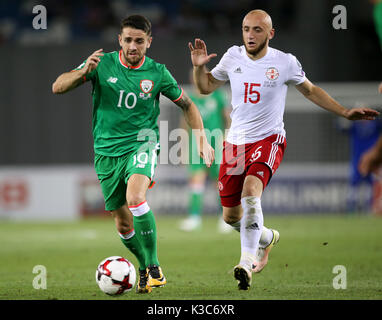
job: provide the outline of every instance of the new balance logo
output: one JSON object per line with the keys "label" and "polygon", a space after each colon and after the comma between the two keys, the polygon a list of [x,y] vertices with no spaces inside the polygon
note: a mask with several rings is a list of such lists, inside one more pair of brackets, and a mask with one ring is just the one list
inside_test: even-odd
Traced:
{"label": "new balance logo", "polygon": [[259,230],[258,224],[256,223],[254,223],[250,225],[245,228],[247,229]]}
{"label": "new balance logo", "polygon": [[235,69],[234,72],[235,73],[242,73],[242,71],[240,67],[239,67]]}
{"label": "new balance logo", "polygon": [[109,77],[109,80],[108,78],[107,82],[116,83],[118,80],[118,78],[114,77]]}

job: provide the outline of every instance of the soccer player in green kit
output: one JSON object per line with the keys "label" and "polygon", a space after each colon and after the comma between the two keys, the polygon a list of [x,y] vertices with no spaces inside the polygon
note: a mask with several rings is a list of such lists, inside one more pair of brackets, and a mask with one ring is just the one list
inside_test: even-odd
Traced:
{"label": "soccer player in green kit", "polygon": [[197,107],[177,83],[165,66],[146,56],[146,50],[152,45],[151,24],[144,16],[132,15],[122,21],[118,37],[121,50],[107,53],[100,49],[91,54],[80,66],[70,72],[62,73],[53,84],[53,93],[64,93],[90,80],[93,86],[93,130],[95,161],[95,170],[99,179],[104,197],[106,210],[111,211],[118,232],[123,243],[136,257],[139,263],[139,279],[136,289],[137,293],[150,293],[153,287],[161,287],[167,283],[160,266],[157,254],[157,236],[155,218],[146,200],[146,191],[153,183],[153,177],[159,151],[159,130],[157,122],[159,114],[159,97],[161,93],[182,108],[187,124],[196,132],[199,154],[209,167],[214,159],[214,151],[207,141],[201,117]]}
{"label": "soccer player in green kit", "polygon": [[[198,107],[202,117],[208,141],[215,150],[215,160],[212,165],[208,168],[200,161],[194,136],[190,129],[188,133],[189,137],[188,163],[189,185],[189,190],[188,217],[180,222],[179,228],[183,231],[193,231],[199,229],[202,225],[202,214],[206,183],[208,177],[216,184],[216,191],[219,172],[219,168],[221,161],[223,144],[225,129],[229,127],[230,121],[229,115],[231,108],[227,103],[227,99],[223,90],[218,90],[209,95],[202,95],[197,91],[195,86],[192,86],[193,89],[188,91],[189,96]],[[218,232],[225,233],[232,231],[232,227],[225,223],[221,217],[221,212],[219,212],[218,227]],[[187,125],[182,117],[180,126],[185,129]],[[193,83],[193,71],[191,68],[190,75],[190,83]],[[216,194],[216,200],[220,208],[220,200]]]}

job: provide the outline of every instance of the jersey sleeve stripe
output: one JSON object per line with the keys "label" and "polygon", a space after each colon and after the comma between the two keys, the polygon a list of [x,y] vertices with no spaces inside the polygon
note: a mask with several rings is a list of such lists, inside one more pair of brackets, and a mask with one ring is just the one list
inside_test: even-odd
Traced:
{"label": "jersey sleeve stripe", "polygon": [[184,93],[183,87],[182,89],[181,87],[182,90],[180,96],[176,99],[172,101],[175,102],[179,101],[182,97]]}

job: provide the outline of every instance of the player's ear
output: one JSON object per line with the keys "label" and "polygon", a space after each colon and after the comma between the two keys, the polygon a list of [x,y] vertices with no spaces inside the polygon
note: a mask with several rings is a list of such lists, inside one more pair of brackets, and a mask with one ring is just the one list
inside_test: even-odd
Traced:
{"label": "player's ear", "polygon": [[122,47],[122,38],[121,34],[118,34],[118,40],[121,47]]}
{"label": "player's ear", "polygon": [[147,48],[150,48],[152,40],[152,37],[149,37],[148,40],[147,44]]}
{"label": "player's ear", "polygon": [[269,36],[269,40],[273,39],[275,33],[275,29],[272,28],[270,31]]}

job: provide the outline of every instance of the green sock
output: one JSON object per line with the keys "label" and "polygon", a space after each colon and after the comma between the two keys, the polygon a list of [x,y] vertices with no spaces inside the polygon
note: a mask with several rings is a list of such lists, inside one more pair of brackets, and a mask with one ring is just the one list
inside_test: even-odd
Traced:
{"label": "green sock", "polygon": [[137,259],[139,263],[139,269],[142,270],[146,269],[146,257],[145,252],[136,234],[129,239],[125,239],[121,234],[120,238],[122,242],[134,255]]}
{"label": "green sock", "polygon": [[203,194],[199,192],[191,192],[189,198],[189,213],[192,215],[196,216],[200,216],[201,215],[201,211],[203,204]]}
{"label": "green sock", "polygon": [[157,251],[157,234],[155,218],[153,213],[150,209],[148,212],[142,215],[138,216],[134,216],[134,227],[140,243],[146,253],[146,266],[155,264],[159,266]]}

